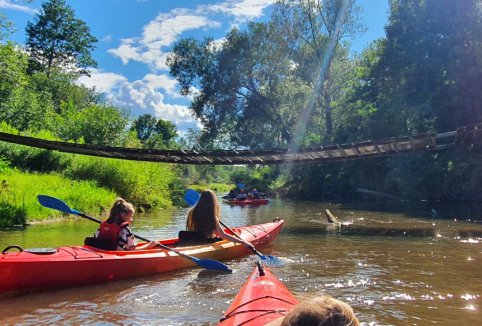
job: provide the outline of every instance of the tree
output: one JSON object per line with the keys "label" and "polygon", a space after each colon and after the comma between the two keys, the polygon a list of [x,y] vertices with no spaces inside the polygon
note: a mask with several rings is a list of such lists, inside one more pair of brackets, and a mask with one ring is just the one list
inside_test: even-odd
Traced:
{"label": "tree", "polygon": [[326,134],[331,142],[333,133],[332,101],[334,97],[332,91],[336,77],[332,73],[332,63],[337,54],[342,40],[356,36],[360,32],[364,30],[359,20],[360,7],[356,5],[356,0],[282,0],[277,3],[272,19],[278,30],[282,32],[290,48],[297,76],[312,89],[312,94],[305,104],[305,110],[304,119],[298,123],[300,128],[308,123],[312,116],[319,114],[324,117]]}
{"label": "tree", "polygon": [[137,137],[141,142],[145,143],[150,136],[151,136],[155,129],[156,123],[157,122],[156,118],[149,114],[144,114],[135,119],[132,124],[131,130],[136,131],[137,135]]}
{"label": "tree", "polygon": [[77,142],[85,142],[86,144],[104,146],[118,146],[122,144],[125,139],[125,131],[128,121],[128,117],[127,113],[114,107],[103,105],[93,105],[80,111],[73,107],[66,108],[62,115],[58,115],[54,117],[53,125],[57,127],[56,134],[65,140],[73,140]]}
{"label": "tree", "polygon": [[96,61],[92,57],[90,52],[94,50],[97,39],[90,34],[90,30],[84,21],[75,18],[75,14],[72,8],[66,4],[65,0],[48,0],[42,4],[42,8],[35,18],[35,23],[28,22],[26,28],[27,38],[26,49],[32,58],[31,67],[32,71],[41,71],[46,73],[48,77],[55,71],[58,70],[65,72],[73,72],[80,75],[88,75],[88,68],[97,66]]}
{"label": "tree", "polygon": [[386,28],[387,36],[385,49],[373,71],[370,83],[377,85],[378,93],[374,93],[372,99],[379,109],[375,118],[377,124],[390,124],[392,128],[379,131],[384,136],[422,132],[433,130],[439,132],[455,130],[459,126],[482,121],[482,93],[479,88],[482,83],[482,61],[480,60],[482,44],[482,14],[479,0],[454,1],[450,0],[392,0],[389,22]]}
{"label": "tree", "polygon": [[4,13],[0,12],[0,40],[1,40],[8,36],[12,31],[13,23],[7,19],[6,15]]}
{"label": "tree", "polygon": [[[181,40],[173,47],[173,51],[167,62],[170,67],[170,73],[180,82],[182,95],[195,95],[190,107],[204,126],[202,141],[217,140],[235,145],[255,147],[270,147],[287,143],[290,139],[290,130],[296,117],[296,110],[281,105],[286,90],[291,91],[289,74],[290,64],[288,57],[281,46],[273,41],[277,39],[277,32],[267,23],[250,23],[245,33],[235,28],[229,32],[223,44],[216,44],[211,38],[200,42],[191,38]],[[194,93],[193,89],[199,89],[199,93]]]}
{"label": "tree", "polygon": [[137,137],[145,147],[149,148],[164,149],[171,147],[174,138],[178,136],[177,129],[175,125],[172,122],[161,119],[158,120],[149,114],[144,114],[135,119],[132,124],[131,131],[136,131]]}

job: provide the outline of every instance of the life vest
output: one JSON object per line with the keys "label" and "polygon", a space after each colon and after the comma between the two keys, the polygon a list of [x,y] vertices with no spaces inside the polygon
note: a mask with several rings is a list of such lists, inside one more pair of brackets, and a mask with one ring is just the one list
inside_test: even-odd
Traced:
{"label": "life vest", "polygon": [[109,223],[105,221],[103,221],[100,226],[99,229],[99,233],[97,237],[110,244],[112,248],[117,248],[118,246],[118,241],[119,233],[122,227],[128,226],[128,222],[124,222],[119,225],[116,223]]}

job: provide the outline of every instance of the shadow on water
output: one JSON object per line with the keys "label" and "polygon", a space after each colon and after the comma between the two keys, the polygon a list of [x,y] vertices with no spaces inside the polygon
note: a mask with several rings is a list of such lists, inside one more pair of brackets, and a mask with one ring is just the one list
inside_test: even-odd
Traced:
{"label": "shadow on water", "polygon": [[453,203],[434,201],[408,201],[387,200],[383,201],[372,201],[344,203],[342,207],[347,210],[363,210],[375,212],[400,213],[409,217],[418,216],[423,218],[439,220],[456,219],[471,222],[482,222],[482,203],[459,204]]}
{"label": "shadow on water", "polygon": [[302,235],[322,235],[331,234],[365,236],[379,236],[402,237],[431,237],[435,235],[435,231],[433,227],[424,227],[410,228],[399,226],[367,226],[350,224],[346,225],[341,224],[339,225],[323,225],[316,227],[309,227],[287,228],[283,231],[289,234]]}

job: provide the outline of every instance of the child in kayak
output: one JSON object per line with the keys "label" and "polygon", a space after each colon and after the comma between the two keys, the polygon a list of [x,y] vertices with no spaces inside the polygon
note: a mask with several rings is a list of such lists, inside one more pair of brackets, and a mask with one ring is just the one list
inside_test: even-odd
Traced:
{"label": "child in kayak", "polygon": [[110,210],[109,218],[102,222],[93,239],[88,237],[85,244],[103,249],[112,250],[123,250],[146,249],[152,248],[159,244],[156,241],[150,242],[142,246],[136,247],[133,233],[130,230],[129,226],[132,221],[135,210],[134,206],[130,203],[121,198],[117,198]]}
{"label": "child in kayak", "polygon": [[225,232],[219,222],[220,214],[220,206],[215,193],[211,190],[205,190],[201,192],[200,198],[196,205],[189,211],[186,226],[187,230],[196,234],[201,238],[207,240],[215,240],[219,237],[237,243],[241,243],[250,248],[254,248],[251,243],[242,240]]}
{"label": "child in kayak", "polygon": [[328,296],[319,296],[312,299],[304,301],[298,304],[285,316],[275,320],[264,326],[313,326],[321,325],[328,326],[360,326],[359,321],[355,315],[351,306],[344,302]]}

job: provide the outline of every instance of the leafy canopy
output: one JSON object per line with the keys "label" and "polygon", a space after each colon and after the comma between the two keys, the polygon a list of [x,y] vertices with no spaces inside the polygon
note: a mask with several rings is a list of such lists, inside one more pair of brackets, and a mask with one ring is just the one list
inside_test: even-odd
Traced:
{"label": "leafy canopy", "polygon": [[75,13],[71,7],[67,5],[65,0],[48,0],[42,4],[42,8],[35,18],[33,23],[28,21],[26,29],[27,38],[26,49],[29,53],[32,59],[31,66],[31,70],[44,72],[49,76],[56,70],[67,72],[71,72],[82,75],[88,75],[87,67],[96,67],[98,63],[91,57],[91,51],[95,49],[94,43],[98,42],[94,36],[90,34],[90,29],[85,22],[75,17]]}

